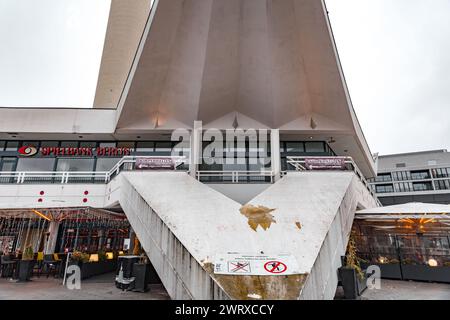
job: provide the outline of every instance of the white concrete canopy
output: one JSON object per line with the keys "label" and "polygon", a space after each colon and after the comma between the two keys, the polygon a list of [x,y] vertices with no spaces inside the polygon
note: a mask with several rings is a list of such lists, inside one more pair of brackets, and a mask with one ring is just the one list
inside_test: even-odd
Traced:
{"label": "white concrete canopy", "polygon": [[315,141],[334,141],[333,150],[339,155],[352,156],[366,178],[375,175],[374,161],[355,114],[346,85],[323,0],[158,0],[120,1],[113,0],[95,100],[95,108],[111,108],[107,110],[92,109],[82,111],[60,108],[50,110],[0,109],[0,125],[2,132],[38,134],[35,138],[40,139],[47,134],[88,134],[117,136],[122,135],[139,135],[182,128],[192,129],[194,121],[202,121],[205,128],[229,129],[237,121],[242,129],[280,129],[280,134],[292,134]]}

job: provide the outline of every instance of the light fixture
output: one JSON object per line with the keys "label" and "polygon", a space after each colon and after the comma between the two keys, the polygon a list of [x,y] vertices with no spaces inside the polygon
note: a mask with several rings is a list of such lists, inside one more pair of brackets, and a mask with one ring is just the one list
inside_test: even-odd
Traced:
{"label": "light fixture", "polygon": [[378,258],[378,262],[381,264],[386,264],[388,260],[386,257],[379,256],[381,257]]}
{"label": "light fixture", "polygon": [[428,261],[428,265],[431,267],[437,267],[438,265],[438,264],[437,260],[436,260],[432,258],[431,257]]}
{"label": "light fixture", "polygon": [[113,252],[106,252],[106,258],[107,260],[111,260],[115,257],[114,256]]}
{"label": "light fixture", "polygon": [[99,260],[99,255],[97,254],[91,254],[89,258],[89,262],[98,262]]}
{"label": "light fixture", "polygon": [[236,114],[233,122],[232,125],[232,126],[235,130],[238,129],[239,125],[238,119]]}
{"label": "light fixture", "polygon": [[32,210],[32,212],[41,217],[42,218],[43,218],[48,221],[51,221],[51,219],[42,213],[36,210]]}
{"label": "light fixture", "polygon": [[313,118],[311,118],[310,121],[310,125],[311,129],[316,129],[317,127],[317,125]]}

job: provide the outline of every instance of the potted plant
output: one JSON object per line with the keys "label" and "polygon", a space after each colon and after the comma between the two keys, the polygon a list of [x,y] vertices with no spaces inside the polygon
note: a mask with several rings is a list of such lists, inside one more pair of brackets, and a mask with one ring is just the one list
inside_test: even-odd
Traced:
{"label": "potted plant", "polygon": [[151,265],[150,261],[145,253],[142,253],[139,262],[133,264],[132,276],[135,277],[135,282],[134,291],[144,292],[148,291],[148,284],[157,284],[161,283],[161,281],[157,274],[155,268]]}
{"label": "potted plant", "polygon": [[89,262],[89,254],[84,253],[80,251],[74,251],[71,256],[71,264],[75,264],[81,267],[83,263],[85,263]]}
{"label": "potted plant", "polygon": [[366,278],[366,274],[362,269],[360,264],[360,260],[357,255],[356,244],[354,238],[354,234],[352,233],[351,237],[350,237],[346,255],[343,259],[343,266],[339,270],[339,276],[342,286],[344,290],[344,294],[346,299],[354,300],[359,299],[361,295],[367,287]]}
{"label": "potted plant", "polygon": [[34,252],[31,246],[27,246],[22,255],[22,259],[19,263],[19,271],[18,280],[21,281],[29,281],[31,277],[33,269],[35,263],[34,256]]}

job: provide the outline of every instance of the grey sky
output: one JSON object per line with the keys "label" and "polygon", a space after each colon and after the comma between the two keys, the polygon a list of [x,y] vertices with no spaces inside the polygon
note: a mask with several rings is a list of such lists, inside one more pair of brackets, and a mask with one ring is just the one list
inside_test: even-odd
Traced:
{"label": "grey sky", "polygon": [[379,152],[383,154],[446,148],[450,148],[450,20],[447,16],[450,12],[450,0],[326,0],[340,55],[353,103],[372,152]]}
{"label": "grey sky", "polygon": [[109,13],[110,0],[0,0],[0,106],[34,106],[57,107],[92,107]]}
{"label": "grey sky", "polygon": [[[384,154],[444,148],[450,148],[450,126],[448,122],[450,115],[450,35],[450,0],[326,0],[341,59],[354,106],[372,151]],[[92,107],[109,10],[110,0],[0,0],[0,106]]]}

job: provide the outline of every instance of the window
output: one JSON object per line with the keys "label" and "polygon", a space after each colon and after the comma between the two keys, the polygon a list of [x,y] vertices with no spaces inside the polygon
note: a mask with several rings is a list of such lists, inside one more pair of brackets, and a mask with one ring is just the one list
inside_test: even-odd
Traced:
{"label": "window", "polygon": [[109,171],[119,162],[121,158],[99,158],[98,160],[97,158],[96,169],[95,171],[100,171],[102,172]]}
{"label": "window", "polygon": [[61,147],[64,148],[77,148],[78,146],[78,142],[76,141],[65,141],[61,142]]}
{"label": "window", "polygon": [[136,151],[139,152],[153,152],[154,150],[154,142],[138,142],[137,144]]}
{"label": "window", "polygon": [[416,191],[428,191],[433,190],[433,186],[432,186],[431,182],[415,182],[417,183],[413,183],[413,190]]}
{"label": "window", "polygon": [[433,177],[438,178],[446,178],[450,176],[450,168],[440,168],[436,169],[433,169],[432,171]]}
{"label": "window", "polygon": [[419,171],[411,171],[411,179],[414,180],[418,180],[431,179],[430,174],[428,170],[423,170]]}
{"label": "window", "polygon": [[450,181],[448,180],[440,180],[438,181],[434,181],[436,190],[449,190],[450,188]]}
{"label": "window", "polygon": [[41,147],[58,147],[59,143],[58,141],[45,141],[41,142]]}
{"label": "window", "polygon": [[396,172],[393,172],[392,175],[394,181],[404,181],[411,180],[411,173],[408,171],[400,171]]}
{"label": "window", "polygon": [[52,171],[54,170],[55,158],[20,158],[18,161],[17,167],[16,171],[23,172],[28,172],[32,171],[36,172],[47,171]]}
{"label": "window", "polygon": [[395,190],[395,192],[411,192],[412,190],[412,185],[411,183],[407,183],[402,182],[394,184]]}
{"label": "window", "polygon": [[171,153],[172,149],[172,142],[156,142],[155,147],[155,151],[158,152],[164,152]]}
{"label": "window", "polygon": [[36,148],[40,148],[39,147],[40,142],[38,141],[23,141],[22,144],[22,146],[32,146]]}
{"label": "window", "polygon": [[392,178],[391,173],[382,173],[378,175],[375,180],[377,182],[388,182],[392,181]]}
{"label": "window", "polygon": [[7,157],[9,158],[3,158],[0,164],[1,171],[10,172],[15,171],[16,163],[17,158],[11,158]]}
{"label": "window", "polygon": [[305,144],[305,148],[306,152],[313,153],[324,153],[325,151],[325,144],[322,142],[306,142]]}
{"label": "window", "polygon": [[5,147],[6,143],[5,141],[0,141],[0,151],[3,151]]}
{"label": "window", "polygon": [[286,142],[286,152],[298,152],[300,153],[305,151],[304,144],[301,142]]}
{"label": "window", "polygon": [[91,149],[96,147],[97,145],[97,143],[95,142],[80,142],[80,148],[91,148]]}
{"label": "window", "polygon": [[120,148],[127,148],[134,149],[135,145],[135,143],[131,141],[132,142],[118,142],[118,145],[116,145]]}
{"label": "window", "polygon": [[94,164],[94,160],[93,158],[87,159],[79,159],[60,158],[58,161],[57,167],[57,171],[61,171],[65,172],[70,171],[85,171],[89,172],[93,171]]}
{"label": "window", "polygon": [[379,193],[393,193],[394,191],[394,186],[391,184],[387,184],[389,185],[377,185],[376,188],[376,192]]}
{"label": "window", "polygon": [[6,145],[5,151],[16,151],[18,150],[19,142],[17,141],[8,141],[7,140]]}
{"label": "window", "polygon": [[116,146],[116,142],[101,142],[100,144],[99,142],[99,147],[104,148],[115,148]]}

